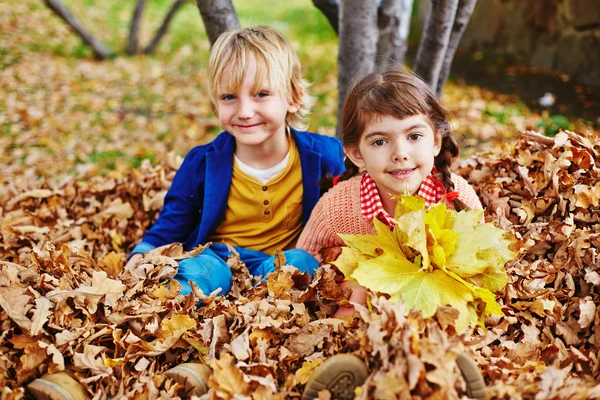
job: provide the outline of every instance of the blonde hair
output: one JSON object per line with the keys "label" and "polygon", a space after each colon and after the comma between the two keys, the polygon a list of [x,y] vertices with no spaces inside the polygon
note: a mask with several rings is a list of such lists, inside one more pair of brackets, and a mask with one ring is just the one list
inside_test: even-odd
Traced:
{"label": "blonde hair", "polygon": [[254,89],[257,93],[266,81],[273,91],[280,93],[294,106],[298,108],[297,112],[287,114],[286,123],[296,129],[306,129],[305,119],[308,115],[313,104],[313,100],[308,93],[309,83],[302,78],[300,62],[290,42],[279,31],[267,26],[257,26],[232,30],[225,32],[217,39],[212,48],[208,66],[209,78],[209,94],[213,111],[217,113],[220,82],[225,69],[229,67],[229,86],[236,91],[241,85],[249,63],[250,55],[254,56],[257,66],[257,72]]}

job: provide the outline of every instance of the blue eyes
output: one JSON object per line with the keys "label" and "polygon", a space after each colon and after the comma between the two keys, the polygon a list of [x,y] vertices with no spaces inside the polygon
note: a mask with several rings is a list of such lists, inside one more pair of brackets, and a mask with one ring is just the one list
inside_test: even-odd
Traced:
{"label": "blue eyes", "polygon": [[[228,95],[222,95],[221,100],[224,101],[231,101],[235,99],[236,97],[237,96],[230,94],[226,94]],[[264,98],[269,96],[269,93],[264,91],[260,92],[255,95],[257,98]]]}

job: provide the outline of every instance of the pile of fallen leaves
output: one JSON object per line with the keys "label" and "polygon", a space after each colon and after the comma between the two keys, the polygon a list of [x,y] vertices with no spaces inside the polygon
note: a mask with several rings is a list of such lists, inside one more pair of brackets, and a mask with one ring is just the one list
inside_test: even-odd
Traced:
{"label": "pile of fallen leaves", "polygon": [[568,132],[551,139],[530,132],[522,136],[511,153],[481,155],[466,161],[459,171],[470,180],[487,207],[487,219],[514,233],[523,250],[516,261],[508,263],[509,283],[499,299],[505,316],[488,317],[485,330],[479,326],[472,336],[455,336],[448,310],[441,309],[434,319],[425,319],[381,297],[372,296],[368,308],[361,308],[356,318],[347,322],[330,317],[347,296],[335,281],[336,272],[327,266],[319,270],[312,282],[280,260],[281,267],[264,282],[252,277],[234,254],[229,260],[234,276],[232,291],[225,297],[207,297],[200,294],[180,295],[174,277],[178,260],[195,255],[201,248],[185,254],[179,245],[167,246],[147,255],[136,269],[124,269],[126,253],[154,220],[180,159],[154,167],[147,163],[125,175],[110,175],[85,181],[21,182],[0,198],[0,398],[25,398],[24,385],[44,373],[71,370],[95,398],[176,397],[183,389],[161,373],[185,361],[209,362],[214,372],[209,382],[212,398],[232,398],[235,393],[250,398],[299,398],[310,373],[332,354],[353,352],[368,363],[371,374],[357,398],[460,398],[465,386],[453,361],[457,353],[469,346],[482,370],[493,398],[544,398],[571,399],[600,397],[598,359],[596,344],[600,277],[596,263],[600,190],[598,160],[600,144],[587,137]]}
{"label": "pile of fallen leaves", "polygon": [[359,318],[345,322],[331,317],[339,302],[343,302],[347,296],[335,281],[336,272],[325,266],[312,281],[280,260],[281,268],[263,284],[251,276],[235,254],[229,261],[235,280],[228,296],[178,295],[179,285],[173,280],[178,260],[195,255],[201,248],[185,254],[180,245],[167,246],[146,255],[140,265],[132,269],[124,268],[126,252],[154,220],[179,160],[172,159],[172,164],[153,167],[148,163],[122,177],[109,176],[85,181],[69,180],[60,184],[22,182],[21,192],[16,185],[0,201],[0,398],[24,398],[26,384],[43,374],[66,370],[73,372],[92,397],[101,398],[127,397],[170,398],[180,395],[182,388],[161,373],[178,364],[189,361],[209,362],[214,372],[209,384],[213,398],[231,398],[235,393],[252,398],[299,398],[310,373],[328,357],[338,353],[355,353],[368,363],[372,373],[362,390],[362,398],[389,397],[395,393],[458,397],[465,387],[453,360],[464,347],[460,337],[450,337],[435,320],[424,320],[416,313],[406,314],[402,305],[393,305],[385,299],[373,298],[370,309],[362,308]]}
{"label": "pile of fallen leaves", "polygon": [[472,338],[481,355],[478,361],[483,367],[494,396],[500,398],[556,398],[567,399],[600,397],[600,387],[595,385],[600,375],[597,343],[600,339],[600,268],[598,264],[600,199],[600,143],[596,137],[562,131],[554,138],[548,138],[533,132],[525,132],[520,138],[511,152],[502,154],[483,154],[464,161],[460,171],[476,189],[487,210],[488,217],[501,227],[511,230],[519,239],[524,250],[516,262],[507,264],[510,281],[502,298],[505,317],[487,321],[488,331],[480,330],[481,338]]}

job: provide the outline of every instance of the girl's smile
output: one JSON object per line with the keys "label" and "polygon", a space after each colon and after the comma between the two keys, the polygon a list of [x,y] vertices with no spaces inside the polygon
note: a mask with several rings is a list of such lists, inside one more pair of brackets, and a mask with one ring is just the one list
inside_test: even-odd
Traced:
{"label": "girl's smile", "polygon": [[412,169],[396,169],[391,171],[387,171],[387,173],[392,175],[395,178],[405,180],[409,178],[412,174],[414,172],[418,169],[414,168],[410,168]]}

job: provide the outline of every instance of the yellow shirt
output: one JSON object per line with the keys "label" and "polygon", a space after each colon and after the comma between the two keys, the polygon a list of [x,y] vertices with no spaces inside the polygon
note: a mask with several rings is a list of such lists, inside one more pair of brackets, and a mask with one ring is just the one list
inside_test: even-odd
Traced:
{"label": "yellow shirt", "polygon": [[207,240],[216,243],[225,242],[232,245],[260,251],[273,255],[277,249],[282,250],[293,249],[302,229],[302,202],[303,194],[301,164],[298,150],[294,142],[290,140],[290,152],[288,162],[283,171],[264,184],[242,171],[234,159],[232,178],[227,206],[224,219]]}

